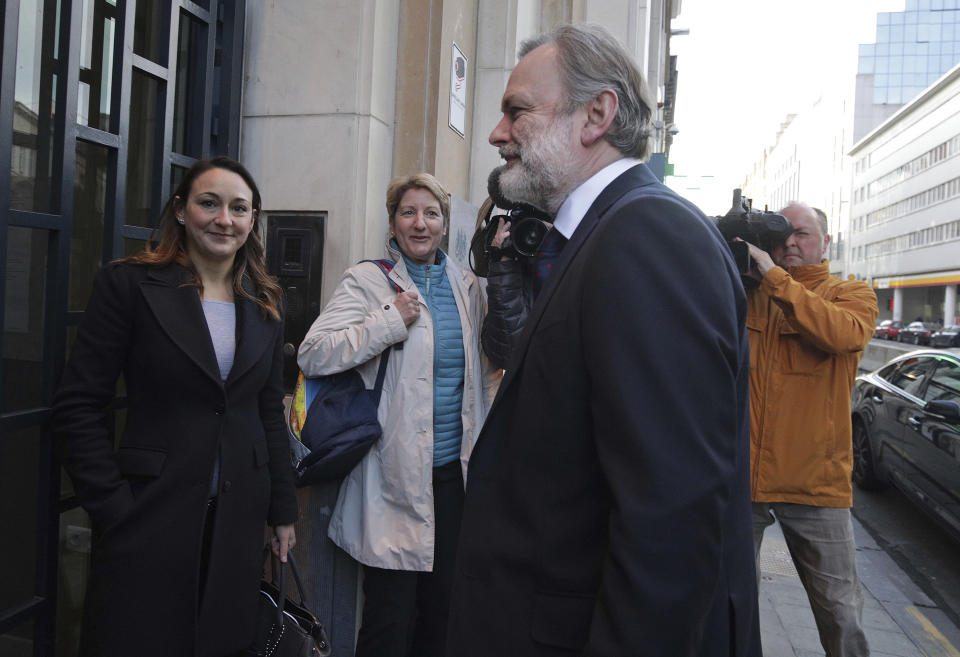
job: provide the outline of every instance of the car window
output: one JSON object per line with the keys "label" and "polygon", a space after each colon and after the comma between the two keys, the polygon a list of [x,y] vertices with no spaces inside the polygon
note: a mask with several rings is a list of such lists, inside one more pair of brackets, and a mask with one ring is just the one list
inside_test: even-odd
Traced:
{"label": "car window", "polygon": [[960,402],[960,367],[951,361],[941,360],[935,372],[930,378],[924,397],[926,401],[938,400],[955,401]]}
{"label": "car window", "polygon": [[926,378],[935,363],[932,358],[914,358],[904,361],[896,371],[887,380],[893,385],[914,396],[919,396],[919,392]]}
{"label": "car window", "polygon": [[884,380],[891,381],[893,376],[896,372],[899,366],[899,363],[893,363],[885,366],[877,372],[877,375]]}

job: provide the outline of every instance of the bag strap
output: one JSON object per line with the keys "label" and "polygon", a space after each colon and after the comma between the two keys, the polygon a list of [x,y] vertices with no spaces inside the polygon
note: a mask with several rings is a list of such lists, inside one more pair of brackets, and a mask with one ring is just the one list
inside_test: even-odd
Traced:
{"label": "bag strap", "polygon": [[[281,562],[273,553],[268,543],[264,548],[264,560],[270,559],[271,571],[271,579],[278,590],[278,598],[276,623],[278,627],[283,627],[283,610],[286,597],[286,565],[289,563],[295,582],[300,600],[300,605],[311,610],[305,595],[303,583],[296,565],[292,550],[288,550],[288,562]],[[279,563],[279,571],[277,566]]]}
{"label": "bag strap", "polygon": [[[385,377],[390,351],[393,345],[389,345],[382,353],[377,376],[374,388],[374,402],[379,405],[383,384]],[[389,275],[395,265],[394,261],[387,259],[366,259],[358,262],[371,262],[377,265],[385,275],[389,284],[399,293],[403,291],[402,289]]]}
{"label": "bag strap", "polygon": [[278,560],[273,556],[270,544],[265,544],[263,551],[263,561],[269,560],[271,575],[271,581],[278,590],[278,596],[275,623],[282,635],[283,627],[283,610],[285,598],[285,573],[283,568],[284,564],[280,561],[280,569],[278,574],[277,565]]}
{"label": "bag strap", "polygon": [[[288,555],[288,562],[297,587],[300,600],[300,605],[309,609],[311,609],[307,601],[304,591],[304,587],[293,556],[292,550],[288,550],[287,557]],[[281,567],[282,569],[284,564],[281,561]]]}
{"label": "bag strap", "polygon": [[358,262],[358,264],[364,262],[371,262],[377,265],[385,275],[389,284],[399,293],[403,291],[397,283],[391,279],[389,275],[395,265],[394,261],[387,259],[366,259]]}

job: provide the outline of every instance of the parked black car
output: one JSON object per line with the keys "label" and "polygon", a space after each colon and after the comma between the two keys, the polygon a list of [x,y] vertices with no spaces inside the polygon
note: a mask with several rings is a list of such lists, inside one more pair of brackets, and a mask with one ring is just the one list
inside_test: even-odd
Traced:
{"label": "parked black car", "polygon": [[878,489],[892,483],[960,540],[960,349],[936,350],[916,350],[896,358],[874,372],[858,377],[853,389],[852,408],[854,456],[853,482],[865,490]]}
{"label": "parked black car", "polygon": [[931,334],[931,346],[938,347],[960,347],[960,326],[955,325],[945,326]]}
{"label": "parked black car", "polygon": [[929,322],[914,321],[905,327],[901,329],[897,335],[898,342],[911,342],[918,345],[926,345],[930,343],[930,336],[938,329],[937,325]]}

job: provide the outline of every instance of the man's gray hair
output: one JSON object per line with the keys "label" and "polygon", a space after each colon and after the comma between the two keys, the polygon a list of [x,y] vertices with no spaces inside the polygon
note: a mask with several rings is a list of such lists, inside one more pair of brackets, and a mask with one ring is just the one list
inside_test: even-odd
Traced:
{"label": "man's gray hair", "polygon": [[824,211],[820,209],[798,201],[790,201],[787,205],[782,208],[781,212],[789,208],[796,208],[807,212],[813,215],[817,220],[823,237],[828,236],[828,220]]}
{"label": "man's gray hair", "polygon": [[605,90],[612,89],[618,97],[617,113],[604,138],[625,156],[643,159],[648,155],[651,130],[652,105],[645,81],[630,56],[609,32],[597,25],[564,25],[552,31],[535,36],[522,42],[519,54],[521,58],[540,46],[551,43],[556,44],[561,77],[565,85],[566,106],[559,109],[566,114],[571,114]]}

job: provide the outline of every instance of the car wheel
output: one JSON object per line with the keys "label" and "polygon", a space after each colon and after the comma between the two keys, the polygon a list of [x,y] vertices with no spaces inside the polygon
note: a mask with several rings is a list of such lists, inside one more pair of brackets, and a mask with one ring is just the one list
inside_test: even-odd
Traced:
{"label": "car wheel", "polygon": [[887,484],[878,476],[875,466],[868,431],[862,420],[855,419],[853,425],[853,470],[852,474],[853,482],[860,488],[866,491],[883,489]]}

